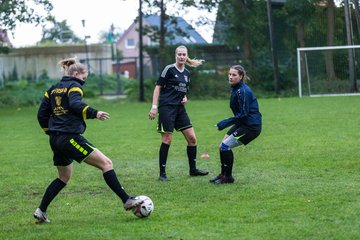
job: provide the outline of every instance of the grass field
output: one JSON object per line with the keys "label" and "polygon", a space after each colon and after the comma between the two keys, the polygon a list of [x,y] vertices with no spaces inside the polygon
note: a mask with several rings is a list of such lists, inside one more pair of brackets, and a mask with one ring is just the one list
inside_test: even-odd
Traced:
{"label": "grass field", "polygon": [[156,122],[147,119],[150,104],[136,103],[106,102],[98,100],[89,102],[94,107],[111,113],[110,121],[89,120],[85,137],[113,160],[115,170],[127,191],[133,195],[148,195],[154,200],[155,210],[149,218],[139,219],[129,212],[123,210],[121,202],[106,185],[99,170],[85,164],[74,164],[74,174],[68,185],[49,206],[48,213],[51,223],[46,225],[35,225],[32,215],[39,203],[47,185],[56,177],[56,170],[52,165],[52,158],[47,136],[43,134],[36,120],[36,108],[0,109],[0,239],[204,239],[360,239],[360,156],[359,151],[360,97],[337,97],[333,98],[309,98],[259,99],[263,120],[263,133],[248,146],[235,149],[234,176],[236,180],[235,184],[215,186],[209,183],[208,179],[219,172],[218,151],[217,147],[225,132],[218,132],[214,126],[216,122],[231,115],[227,101],[189,101],[187,108],[198,137],[198,155],[208,153],[211,158],[205,159],[198,158],[198,168],[210,170],[210,177],[189,177],[185,141],[181,133],[175,133],[169,155],[167,172],[172,181],[158,182],[158,152],[161,137],[155,131]]}

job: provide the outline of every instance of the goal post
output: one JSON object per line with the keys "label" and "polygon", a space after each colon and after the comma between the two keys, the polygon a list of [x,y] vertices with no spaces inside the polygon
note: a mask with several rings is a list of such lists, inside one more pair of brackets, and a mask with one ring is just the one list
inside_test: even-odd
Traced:
{"label": "goal post", "polygon": [[[357,91],[357,76],[360,76],[360,69],[358,69],[357,64],[360,60],[360,45],[348,45],[346,46],[335,46],[317,47],[297,48],[298,88],[300,98],[304,95],[312,97],[321,96],[341,96],[360,95]],[[353,68],[350,67],[353,62]]]}

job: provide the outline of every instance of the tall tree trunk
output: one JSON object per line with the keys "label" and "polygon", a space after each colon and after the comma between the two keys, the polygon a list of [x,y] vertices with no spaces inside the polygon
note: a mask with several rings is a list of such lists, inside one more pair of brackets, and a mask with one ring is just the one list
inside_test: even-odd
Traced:
{"label": "tall tree trunk", "polygon": [[165,39],[166,31],[167,31],[165,26],[166,18],[166,7],[165,9],[163,0],[161,0],[160,5],[160,30],[159,49],[159,53],[160,61],[159,59],[160,67],[164,67],[165,65],[165,52],[166,44]]}
{"label": "tall tree trunk", "polygon": [[[300,46],[300,48],[304,48],[305,46],[305,36],[304,32],[305,32],[304,28],[304,24],[301,22],[299,22],[296,27],[296,33],[298,42]],[[307,71],[306,70],[305,60],[305,56],[304,52],[301,52],[300,56],[301,66],[301,74],[302,78],[301,80],[302,82],[306,80]]]}
{"label": "tall tree trunk", "polygon": [[[348,49],[348,56],[349,72],[349,76],[351,83],[351,91],[356,92],[358,91],[357,87],[357,83],[355,75],[355,64],[354,53],[354,49]],[[346,28],[347,44],[349,45],[353,45],[352,32],[352,27],[351,22],[350,11],[349,0],[344,0],[344,6],[345,20]]]}
{"label": "tall tree trunk", "polygon": [[354,3],[355,9],[355,13],[357,28],[358,37],[360,38],[360,8],[359,1],[357,0],[352,0],[353,5]]}
{"label": "tall tree trunk", "polygon": [[243,41],[242,46],[244,50],[244,54],[245,58],[249,60],[252,64],[252,54],[251,43],[250,43],[248,31],[245,30],[243,33],[243,39],[244,37]]}
{"label": "tall tree trunk", "polygon": [[[335,7],[334,0],[328,0],[327,9],[327,46],[333,46],[334,44],[334,31],[335,17],[334,19],[335,13]],[[327,79],[332,81],[336,79],[336,77],[334,69],[333,55],[333,51],[331,50],[327,50],[325,51],[326,71],[327,75]]]}

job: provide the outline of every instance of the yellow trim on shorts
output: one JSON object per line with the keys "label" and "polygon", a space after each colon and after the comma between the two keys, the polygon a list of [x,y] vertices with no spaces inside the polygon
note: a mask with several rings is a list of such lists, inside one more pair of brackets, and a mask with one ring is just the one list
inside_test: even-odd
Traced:
{"label": "yellow trim on shorts", "polygon": [[192,125],[187,125],[187,126],[177,129],[177,131],[180,131],[185,130],[189,128],[192,128]]}
{"label": "yellow trim on shorts", "polygon": [[90,154],[80,161],[80,163],[81,163],[87,159],[91,154],[93,154],[94,151],[99,150],[97,148],[92,146],[88,144],[87,144],[89,147],[93,149],[93,150]]}

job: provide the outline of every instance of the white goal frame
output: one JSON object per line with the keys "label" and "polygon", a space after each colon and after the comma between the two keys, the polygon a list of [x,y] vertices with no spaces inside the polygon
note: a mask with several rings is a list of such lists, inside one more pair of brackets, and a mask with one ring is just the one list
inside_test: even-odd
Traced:
{"label": "white goal frame", "polygon": [[[302,77],[301,72],[301,54],[300,56],[301,51],[307,51],[326,50],[346,49],[353,49],[360,48],[360,45],[347,45],[345,46],[335,46],[315,47],[297,48],[297,57],[298,77],[298,85],[299,95],[300,99],[302,96],[302,92],[301,81]],[[310,97],[331,96],[351,96],[360,95],[360,93],[343,93],[341,94],[320,94],[314,95],[310,94]],[[305,66],[307,69],[307,63],[305,57]],[[308,76],[308,80],[309,82],[309,78]]]}

